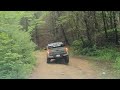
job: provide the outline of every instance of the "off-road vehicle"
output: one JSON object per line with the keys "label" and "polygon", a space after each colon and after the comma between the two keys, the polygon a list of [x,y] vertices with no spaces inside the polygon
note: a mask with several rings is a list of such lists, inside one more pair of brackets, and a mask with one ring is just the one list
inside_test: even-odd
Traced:
{"label": "off-road vehicle", "polygon": [[69,62],[68,48],[66,47],[65,46],[62,42],[54,42],[56,43],[52,43],[48,44],[46,49],[47,51],[47,63],[51,63],[53,61],[58,62],[62,61],[60,62],[64,61],[64,64],[68,64]]}

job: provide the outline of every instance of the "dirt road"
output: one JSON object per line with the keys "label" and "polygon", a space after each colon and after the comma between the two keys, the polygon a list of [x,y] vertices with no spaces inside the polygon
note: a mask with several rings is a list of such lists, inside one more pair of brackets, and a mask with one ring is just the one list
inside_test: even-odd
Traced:
{"label": "dirt road", "polygon": [[70,61],[69,65],[59,64],[47,64],[46,61],[46,52],[37,52],[36,56],[37,58],[37,65],[35,69],[31,75],[30,74],[30,79],[100,79],[102,74],[102,72],[101,71],[97,71],[96,68],[93,63],[92,64],[89,60],[85,60],[75,57],[70,57]]}

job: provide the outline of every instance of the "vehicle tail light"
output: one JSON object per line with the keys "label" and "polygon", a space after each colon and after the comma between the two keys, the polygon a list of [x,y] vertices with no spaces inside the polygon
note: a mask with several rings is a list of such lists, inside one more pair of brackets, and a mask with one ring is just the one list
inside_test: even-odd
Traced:
{"label": "vehicle tail light", "polygon": [[49,54],[51,52],[50,49],[46,52]]}
{"label": "vehicle tail light", "polygon": [[68,48],[65,48],[65,52],[68,52]]}

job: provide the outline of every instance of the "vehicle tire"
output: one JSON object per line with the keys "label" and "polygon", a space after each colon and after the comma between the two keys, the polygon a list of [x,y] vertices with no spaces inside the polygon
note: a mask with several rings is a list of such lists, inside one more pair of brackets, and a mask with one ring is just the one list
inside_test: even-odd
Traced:
{"label": "vehicle tire", "polygon": [[47,59],[47,63],[50,63],[50,59],[48,57]]}
{"label": "vehicle tire", "polygon": [[68,55],[65,59],[65,64],[68,64],[69,62],[69,57]]}

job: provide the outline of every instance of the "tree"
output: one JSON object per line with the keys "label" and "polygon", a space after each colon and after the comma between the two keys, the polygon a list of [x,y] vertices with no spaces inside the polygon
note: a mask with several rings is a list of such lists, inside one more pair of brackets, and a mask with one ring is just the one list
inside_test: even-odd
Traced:
{"label": "tree", "polygon": [[119,44],[118,39],[119,41],[118,37],[117,24],[117,16],[116,15],[118,14],[114,11],[113,10],[113,15],[114,23],[115,35],[115,42],[117,46]]}
{"label": "tree", "polygon": [[107,29],[105,15],[106,17],[105,12],[102,11],[102,16],[104,25],[104,29],[106,38],[107,40],[108,36]]}
{"label": "tree", "polygon": [[20,24],[19,25],[20,19],[24,16],[22,16],[24,12],[2,12],[4,11],[0,12],[0,19],[1,17],[0,26],[1,24],[0,31],[0,78],[13,79],[27,78],[27,77],[31,72],[35,64],[35,59],[33,55],[33,50],[34,52],[35,45],[31,40],[31,38],[30,33],[26,32],[21,30],[22,28]]}

